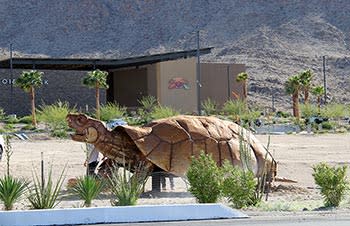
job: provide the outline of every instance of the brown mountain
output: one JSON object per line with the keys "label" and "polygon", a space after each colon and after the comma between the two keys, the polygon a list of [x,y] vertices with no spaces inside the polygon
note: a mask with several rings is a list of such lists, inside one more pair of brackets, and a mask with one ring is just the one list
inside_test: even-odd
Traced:
{"label": "brown mountain", "polygon": [[44,1],[30,0],[0,0],[0,58],[8,58],[8,47],[11,42],[17,56],[37,55],[57,57],[99,57],[114,58],[196,48],[196,31],[200,29],[200,42],[202,47],[215,46],[212,54],[202,57],[207,61],[246,63],[250,77],[249,87],[250,101],[258,103],[263,106],[271,106],[271,94],[276,93],[277,107],[289,106],[290,98],[284,94],[283,84],[289,76],[306,69],[312,69],[315,75],[315,84],[323,84],[322,63],[322,56],[326,56],[326,70],[329,98],[337,102],[350,103],[350,82],[348,74],[350,67],[350,53],[349,48],[350,36],[350,2],[346,0],[180,0],[87,0],[63,1],[49,0]]}

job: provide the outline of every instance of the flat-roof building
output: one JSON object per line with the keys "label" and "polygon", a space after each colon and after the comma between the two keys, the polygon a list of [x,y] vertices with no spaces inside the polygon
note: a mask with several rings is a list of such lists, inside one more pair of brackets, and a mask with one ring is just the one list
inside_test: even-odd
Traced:
{"label": "flat-roof building", "polygon": [[[36,69],[44,72],[43,80],[45,84],[36,90],[36,105],[51,104],[59,100],[69,102],[71,106],[75,106],[80,110],[84,111],[88,108],[94,108],[95,101],[94,91],[83,86],[81,82],[87,71],[98,69],[107,71],[109,88],[105,92],[101,92],[100,100],[102,104],[108,102],[115,102],[132,109],[139,106],[138,100],[145,96],[150,95],[156,97],[160,104],[172,107],[184,113],[196,112],[198,108],[197,87],[197,50],[191,50],[119,59],[84,59],[48,58],[14,58],[0,61],[0,107],[4,109],[7,114],[25,115],[30,113],[30,105],[29,96],[20,89],[12,85],[15,79],[25,70]],[[209,63],[200,63],[200,74],[201,80],[200,97],[201,101],[209,98],[221,104],[233,97],[231,92],[242,94],[242,88],[236,83],[236,76],[241,72],[245,71],[245,65],[241,64]],[[200,54],[210,53],[211,48],[200,49]]]}

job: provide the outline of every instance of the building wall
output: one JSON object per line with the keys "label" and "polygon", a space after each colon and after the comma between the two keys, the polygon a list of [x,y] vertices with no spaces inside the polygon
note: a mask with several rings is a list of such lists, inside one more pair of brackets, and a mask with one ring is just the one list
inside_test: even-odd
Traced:
{"label": "building wall", "polygon": [[[77,110],[85,111],[86,106],[87,104],[90,111],[95,107],[95,93],[93,89],[86,88],[81,82],[82,78],[86,75],[86,71],[61,71],[41,70],[44,74],[43,79],[44,83],[41,88],[36,89],[36,106],[38,107],[44,103],[47,104],[52,104],[60,100],[69,102],[71,106],[76,106]],[[0,107],[4,109],[7,114],[16,114],[21,116],[30,114],[30,96],[19,88],[13,86],[13,92],[11,92],[11,86],[9,83],[10,77],[10,70],[6,69],[0,69]],[[100,100],[102,104],[106,102],[105,90],[100,90]],[[22,72],[22,70],[13,70],[13,78],[17,79]]]}
{"label": "building wall", "polygon": [[236,82],[237,75],[241,72],[245,71],[245,64],[232,64],[210,63],[201,63],[201,82],[202,86],[201,91],[201,102],[209,98],[214,101],[220,105],[223,105],[227,100],[234,99],[232,92],[234,92],[241,96],[243,95],[243,87]]}
{"label": "building wall", "polygon": [[196,85],[196,58],[190,58],[188,59],[181,59],[174,61],[169,61],[158,63],[157,82],[158,80],[157,90],[157,94],[159,102],[163,105],[171,107],[181,111],[185,113],[191,113],[197,110]]}

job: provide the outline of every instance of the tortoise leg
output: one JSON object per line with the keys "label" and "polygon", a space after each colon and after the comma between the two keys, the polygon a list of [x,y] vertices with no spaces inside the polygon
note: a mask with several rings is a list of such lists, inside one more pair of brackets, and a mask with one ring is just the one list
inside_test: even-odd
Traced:
{"label": "tortoise leg", "polygon": [[161,190],[161,173],[159,172],[153,172],[152,175],[152,192],[160,192]]}

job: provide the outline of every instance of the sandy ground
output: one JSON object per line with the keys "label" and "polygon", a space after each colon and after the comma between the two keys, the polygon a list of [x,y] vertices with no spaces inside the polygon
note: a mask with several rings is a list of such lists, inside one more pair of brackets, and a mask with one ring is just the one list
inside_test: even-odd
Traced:
{"label": "sandy ground", "polygon": [[[348,165],[350,160],[350,134],[330,134],[328,135],[271,135],[271,140],[270,149],[278,163],[278,176],[296,180],[298,183],[285,183],[275,182],[273,191],[269,195],[268,203],[289,203],[293,201],[306,202],[318,202],[317,206],[323,203],[314,183],[312,175],[312,166],[317,163],[324,161],[332,164],[344,164]],[[58,177],[66,164],[66,177],[61,197],[62,200],[58,207],[76,207],[82,204],[81,200],[67,191],[66,185],[67,179],[84,175],[86,170],[83,165],[85,157],[84,148],[84,144],[68,140],[63,140],[47,139],[36,136],[34,139],[24,141],[14,138],[12,141],[12,147],[13,153],[10,164],[11,173],[16,176],[31,179],[33,170],[39,173],[41,161],[41,153],[43,153],[45,169],[46,174],[52,165],[54,179]],[[138,204],[160,204],[183,203],[192,203],[196,201],[187,191],[187,186],[181,178],[175,178],[175,190],[169,189],[169,183],[166,191],[156,194],[150,193],[151,185],[150,181],[147,183],[146,192],[138,202]],[[110,196],[103,194],[99,200],[94,201],[93,205],[97,206],[110,205]],[[0,163],[0,171],[2,175],[5,171],[6,165],[5,157]],[[28,208],[24,200],[15,206],[19,209]],[[258,139],[267,144],[268,137],[265,135],[257,135]]]}

